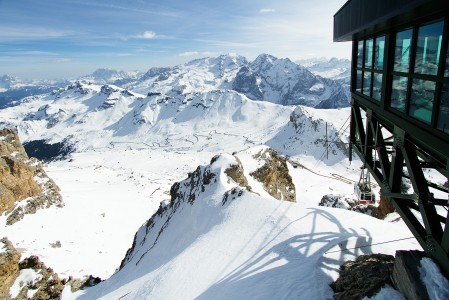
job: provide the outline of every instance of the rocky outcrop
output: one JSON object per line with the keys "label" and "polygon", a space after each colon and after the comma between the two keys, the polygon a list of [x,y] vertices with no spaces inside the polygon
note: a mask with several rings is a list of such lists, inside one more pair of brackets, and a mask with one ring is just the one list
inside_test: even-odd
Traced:
{"label": "rocky outcrop", "polygon": [[323,196],[318,205],[321,206],[332,207],[337,208],[341,208],[350,210],[359,205],[359,203],[356,199],[345,197],[343,197],[339,195],[328,194]]}
{"label": "rocky outcrop", "polygon": [[354,261],[348,261],[340,266],[340,275],[338,279],[330,285],[334,292],[334,299],[339,300],[361,299],[365,297],[371,297],[377,293],[386,284],[392,285],[390,277],[393,271],[395,258],[393,256],[384,254],[372,254],[368,255],[361,255]]}
{"label": "rocky outcrop", "polygon": [[392,205],[389,200],[385,197],[384,196],[380,196],[380,199],[378,207],[373,212],[372,216],[377,218],[379,219],[383,219],[389,214],[395,211],[394,207]]}
{"label": "rocky outcrop", "polygon": [[278,154],[277,152],[270,148],[268,148],[261,151],[253,157],[257,160],[262,160],[265,162],[262,167],[249,174],[263,184],[263,189],[276,199],[285,201],[296,202],[296,197],[295,186],[289,173],[287,165],[286,159]]}
{"label": "rocky outcrop", "polygon": [[19,274],[19,269],[20,253],[16,250],[8,239],[2,238],[0,241],[0,299],[9,299],[9,290],[18,276]]}
{"label": "rocky outcrop", "polygon": [[67,279],[61,279],[58,274],[54,272],[52,268],[47,267],[37,256],[31,256],[26,258],[21,261],[21,255],[7,238],[0,239],[0,299],[34,300],[47,299],[59,299],[66,283],[70,285],[72,292],[96,285],[97,283],[101,282],[101,278],[90,276],[86,276],[82,279],[75,279],[71,277]]}
{"label": "rocky outcrop", "polygon": [[65,284],[67,280],[61,280],[58,275],[50,268],[46,267],[44,263],[41,262],[37,256],[32,256],[25,259],[19,263],[20,274],[24,273],[24,271],[29,272],[33,272],[37,275],[32,281],[27,278],[19,276],[14,284],[19,286],[19,293],[16,295],[11,295],[16,299],[59,299]]}
{"label": "rocky outcrop", "polygon": [[11,129],[4,129],[0,131],[0,215],[6,212],[7,218],[7,225],[11,225],[23,218],[25,214],[34,214],[38,209],[47,208],[53,205],[60,207],[64,205],[57,186],[46,174],[41,164],[37,159],[28,157],[22,145],[16,132]]}
{"label": "rocky outcrop", "polygon": [[21,261],[20,260],[21,255],[12,245],[8,239],[4,238],[0,240],[0,299],[59,299],[61,293],[66,282],[65,279],[61,281],[59,277],[51,268],[47,268],[39,259],[37,256],[32,256]]}
{"label": "rocky outcrop", "polygon": [[225,174],[231,178],[242,187],[246,188],[250,191],[252,190],[250,186],[248,184],[247,178],[245,177],[243,167],[241,161],[237,158],[239,157],[235,157],[237,163],[230,166],[229,168],[225,170]]}
{"label": "rocky outcrop", "polygon": [[380,201],[378,205],[368,204],[361,204],[357,199],[345,197],[338,195],[328,194],[323,196],[318,205],[322,206],[346,209],[362,213],[367,214],[374,217],[379,219],[383,219],[390,213],[394,212],[394,208],[388,200],[387,198],[381,196]]}

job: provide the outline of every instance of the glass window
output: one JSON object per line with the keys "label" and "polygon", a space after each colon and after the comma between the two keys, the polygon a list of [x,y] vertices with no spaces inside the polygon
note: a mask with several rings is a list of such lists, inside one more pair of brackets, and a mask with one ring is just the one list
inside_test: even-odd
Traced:
{"label": "glass window", "polygon": [[372,68],[373,50],[373,39],[368,39],[370,40],[366,40],[365,45],[365,68]]}
{"label": "glass window", "polygon": [[410,102],[410,116],[411,116],[428,124],[432,123],[431,122],[432,113],[435,88],[435,82],[417,79],[413,79],[412,90]]}
{"label": "glass window", "polygon": [[374,73],[373,82],[372,94],[372,98],[379,101],[381,100],[382,84],[382,74],[378,73]]}
{"label": "glass window", "polygon": [[371,72],[367,71],[364,71],[363,78],[363,94],[369,96],[371,96],[370,92],[371,90]]}
{"label": "glass window", "polygon": [[362,71],[358,70],[357,72],[356,83],[356,91],[361,93],[362,91]]}
{"label": "glass window", "polygon": [[398,32],[396,36],[395,50],[394,65],[394,71],[403,72],[409,72],[410,49],[412,36],[412,29],[411,29],[400,32]]}
{"label": "glass window", "polygon": [[406,99],[407,89],[408,79],[407,77],[397,76],[393,76],[392,89],[391,101],[390,106],[400,111],[405,113],[405,109]]}
{"label": "glass window", "polygon": [[359,41],[358,41],[357,63],[357,67],[361,68],[362,67],[363,59],[363,40]]}
{"label": "glass window", "polygon": [[416,54],[415,65],[415,73],[434,75],[437,75],[439,59],[441,49],[443,28],[443,21],[435,23],[429,25],[423,26],[418,29],[418,33]]}
{"label": "glass window", "polygon": [[384,36],[382,37],[377,37],[375,41],[374,61],[374,69],[381,70],[383,70],[384,59],[385,45],[385,38]]}
{"label": "glass window", "polygon": [[449,41],[448,43],[448,49],[446,59],[446,63],[444,75],[445,77],[449,77]]}
{"label": "glass window", "polygon": [[438,117],[437,128],[444,132],[449,134],[449,84],[444,84],[441,96],[441,101],[438,113]]}

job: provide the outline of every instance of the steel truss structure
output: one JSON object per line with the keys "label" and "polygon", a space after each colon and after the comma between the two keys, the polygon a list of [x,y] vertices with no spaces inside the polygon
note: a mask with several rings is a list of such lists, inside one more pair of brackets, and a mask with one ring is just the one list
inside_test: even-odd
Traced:
{"label": "steel truss structure", "polygon": [[[448,277],[449,273],[449,230],[448,199],[437,199],[432,192],[435,189],[449,193],[449,188],[436,184],[427,180],[425,174],[427,169],[434,169],[449,179],[449,145],[441,140],[443,149],[431,147],[420,141],[420,132],[416,132],[413,127],[399,126],[392,119],[385,115],[385,111],[353,94],[352,103],[350,133],[350,158],[352,158],[352,149],[357,153],[381,188],[381,195],[386,197],[397,211],[428,255],[434,258]],[[410,182],[412,193],[407,192],[404,186],[404,182]]]}

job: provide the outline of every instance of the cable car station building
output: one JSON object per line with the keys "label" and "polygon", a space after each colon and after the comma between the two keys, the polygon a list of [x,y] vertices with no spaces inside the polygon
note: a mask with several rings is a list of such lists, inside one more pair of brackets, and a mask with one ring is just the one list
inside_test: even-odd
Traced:
{"label": "cable car station building", "polygon": [[[448,214],[449,138],[449,0],[350,0],[334,15],[334,42],[352,41],[351,112],[350,146],[360,157],[381,188],[381,196],[388,198],[425,251],[436,260],[445,274],[449,276],[449,221]],[[439,172],[446,182],[432,182],[428,177],[428,168]],[[404,182],[410,182],[412,188],[406,189]]]}

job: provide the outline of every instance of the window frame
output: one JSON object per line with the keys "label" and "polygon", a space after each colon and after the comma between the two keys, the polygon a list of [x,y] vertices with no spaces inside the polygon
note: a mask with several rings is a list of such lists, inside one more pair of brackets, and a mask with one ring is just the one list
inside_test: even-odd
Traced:
{"label": "window frame", "polygon": [[[395,49],[398,34],[410,29],[412,30],[410,49],[408,72],[398,71],[394,70],[395,61],[395,55],[391,58],[392,69],[390,73],[391,75],[388,85],[390,92],[387,100],[386,107],[388,110],[407,117],[407,119],[413,122],[417,122],[421,125],[430,126],[435,129],[437,125],[438,109],[441,99],[441,87],[444,80],[443,76],[444,70],[444,65],[446,61],[445,56],[447,49],[445,49],[444,44],[447,39],[447,18],[440,18],[431,21],[417,24],[399,29],[392,36],[392,48]],[[436,75],[417,73],[415,69],[417,52],[418,35],[420,28],[443,21],[443,27],[441,43],[442,43],[441,47],[437,73]],[[413,83],[418,80],[433,82],[435,85],[435,89],[433,95],[431,117],[430,122],[428,123],[413,115],[411,111],[411,104],[413,92]],[[396,76],[407,77],[408,79],[406,98],[405,113],[391,106],[393,85],[392,78]]]}
{"label": "window frame", "polygon": [[[383,88],[380,91],[380,99],[373,98],[373,94],[374,80],[377,74],[381,74],[382,80],[380,84],[381,88],[385,79],[385,69],[386,46],[387,34],[383,34],[379,35],[373,36],[361,39],[355,41],[355,47],[357,55],[354,57],[355,61],[354,65],[355,69],[354,73],[355,75],[354,85],[351,91],[361,96],[367,98],[376,103],[380,103],[385,92]],[[382,67],[380,70],[377,66],[376,61],[376,48],[378,41],[383,37],[383,56]],[[371,56],[368,68],[366,65],[367,63],[366,59],[367,44],[368,41],[372,41]],[[366,80],[365,82],[366,73],[369,73],[369,89],[366,94],[365,87]],[[361,78],[360,91],[358,88],[358,73],[362,71]],[[361,41],[363,46],[361,52],[361,57],[359,57],[359,47]],[[361,60],[362,65],[358,64]]]}

